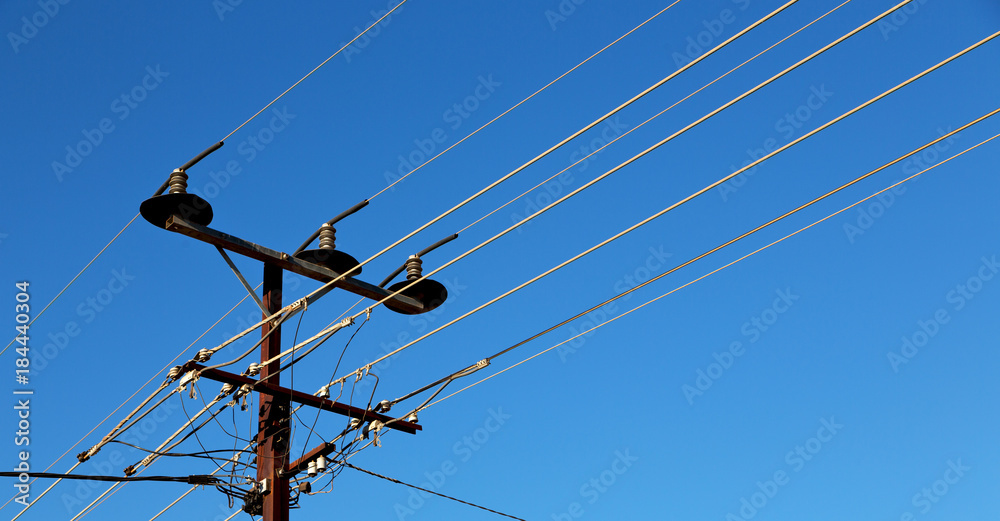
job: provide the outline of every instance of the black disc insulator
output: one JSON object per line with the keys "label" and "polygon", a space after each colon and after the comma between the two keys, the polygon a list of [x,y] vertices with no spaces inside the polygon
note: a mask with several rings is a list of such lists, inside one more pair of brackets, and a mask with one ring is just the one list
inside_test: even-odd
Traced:
{"label": "black disc insulator", "polygon": [[[400,294],[421,302],[423,306],[423,310],[419,312],[400,307],[392,300],[388,300],[383,304],[390,310],[403,314],[416,314],[425,313],[438,307],[446,301],[448,294],[446,287],[442,284],[433,280],[425,279],[418,282],[411,287],[401,292]],[[394,293],[412,282],[407,280],[395,283],[388,288],[388,291]]]}
{"label": "black disc insulator", "polygon": [[214,215],[211,205],[199,196],[189,193],[175,193],[156,196],[146,200],[140,205],[140,213],[147,221],[154,225],[162,228],[166,228],[166,221],[172,216],[176,215],[191,223],[206,226],[213,220]]}

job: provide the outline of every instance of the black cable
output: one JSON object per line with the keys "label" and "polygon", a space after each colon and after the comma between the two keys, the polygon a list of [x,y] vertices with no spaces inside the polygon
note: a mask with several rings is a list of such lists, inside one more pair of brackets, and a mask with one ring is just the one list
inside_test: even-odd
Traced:
{"label": "black cable", "polygon": [[[354,332],[346,343],[332,373],[327,385],[331,384],[335,378],[343,357],[354,338],[368,322],[370,319],[370,313],[358,328]],[[317,414],[310,428],[310,432],[305,441],[302,455],[304,455],[307,449],[309,440],[311,435],[314,431],[320,415],[321,409],[317,409]],[[352,390],[352,396],[353,394],[353,388]]]}
{"label": "black cable", "polygon": [[239,452],[252,453],[252,451],[244,450],[221,449],[190,453],[159,452],[136,445],[130,443],[112,439],[110,443],[116,443],[128,446],[140,451],[163,457],[190,457],[212,459],[214,459],[206,454],[213,453],[224,453]]}
{"label": "black cable", "polygon": [[24,475],[35,478],[61,479],[123,482],[140,481],[170,482],[183,483],[194,485],[215,485],[224,482],[216,477],[208,475],[170,476],[132,476],[130,477],[122,476],[85,475],[42,472],[12,472],[4,471],[0,473],[0,477],[17,477]]}
{"label": "black cable", "polygon": [[[210,417],[204,421],[187,435],[183,437],[172,445],[172,446],[176,447],[191,435],[193,435],[204,452],[208,452],[206,448],[198,436],[197,431],[206,425],[217,415],[224,411],[227,405],[223,405],[219,410],[214,413],[210,413]],[[180,397],[182,410],[190,423],[192,420],[184,405],[183,396]],[[229,461],[227,458],[226,462],[221,465],[212,458],[213,462],[218,468],[220,470],[225,470],[224,465]],[[197,387],[197,382],[191,384]],[[201,395],[200,391],[197,392]],[[206,403],[206,408],[208,407]]]}
{"label": "black cable", "polygon": [[477,508],[502,516],[523,521],[524,519],[507,514],[472,503],[423,488],[403,482],[399,480],[382,475],[376,473],[356,466],[345,461],[341,465],[394,483],[399,484],[422,491],[448,499]]}

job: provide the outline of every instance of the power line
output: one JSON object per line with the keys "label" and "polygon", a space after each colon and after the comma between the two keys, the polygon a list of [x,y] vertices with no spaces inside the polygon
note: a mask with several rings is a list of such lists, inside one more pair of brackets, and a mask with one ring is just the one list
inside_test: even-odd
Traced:
{"label": "power line", "polygon": [[[454,235],[458,235],[523,197],[582,162],[599,153],[609,146],[656,119],[668,111],[761,56],[839,9],[852,0],[846,0],[837,6],[790,34],[708,83],[651,117],[578,160],[570,165],[514,198],[465,226]],[[327,325],[328,328],[360,304],[366,298],[361,298],[334,320]],[[300,359],[310,353],[308,351],[295,360]]]}
{"label": "power line", "polygon": [[579,333],[517,363],[512,365],[429,404],[424,409],[428,408],[438,403],[478,385],[490,379],[576,339],[648,305],[710,276],[718,272],[790,238],[865,202],[954,159],[999,137],[1000,133],[989,138],[925,169],[901,180],[873,194],[785,236],[701,276],[687,283],[631,309],[617,316]]}
{"label": "power line", "polygon": [[[222,143],[266,110],[301,83],[375,26],[407,2],[409,0],[401,0],[397,5],[326,59],[244,122],[237,127],[211,148],[202,153],[194,162],[201,159],[209,153],[221,147]],[[39,313],[34,316],[28,326],[32,324],[67,290],[104,252],[127,229],[141,215],[137,213],[98,253]],[[16,341],[12,339],[9,344],[0,351],[0,356]],[[163,184],[155,195],[162,193],[166,187],[166,183]]]}
{"label": "power line", "polygon": [[122,482],[147,481],[184,483],[196,485],[213,485],[225,482],[208,475],[170,476],[136,476],[130,477],[95,475],[84,475],[38,472],[17,472],[1,471],[0,477],[17,477],[24,474],[41,479],[57,479],[103,481]]}
{"label": "power line", "polygon": [[[825,129],[916,80],[998,36],[998,32],[864,103],[753,162],[671,205],[650,217],[615,235],[465,314],[439,327],[367,364],[367,369],[424,339],[498,301],[642,226],[764,161]],[[906,0],[888,10],[777,74],[669,136],[548,205],[432,271],[413,281],[374,305],[380,304],[415,284],[433,275],[496,240],[635,161],[774,81],[871,25],[908,2]]]}
{"label": "power line", "polygon": [[[677,76],[729,44],[775,16],[799,0],[791,0],[716,46],[705,53],[649,87],[598,119],[587,125],[514,170],[494,181],[489,185],[418,228],[344,273],[328,282],[312,293],[310,297],[323,291],[327,291],[335,284],[356,271],[371,261],[385,253],[489,191],[584,133],[645,96],[671,79]],[[406,288],[402,288],[391,296],[397,295]]]}
{"label": "power line", "polygon": [[[138,212],[86,265],[55,295],[43,308],[40,312],[35,315],[27,325],[30,327],[85,271],[122,235],[139,216]],[[9,344],[0,351],[0,357],[16,340],[16,338],[11,340]]]}
{"label": "power line", "polygon": [[473,226],[523,197],[593,156],[599,153],[616,142],[661,116],[681,103],[721,80],[742,67],[826,17],[852,1],[847,0],[842,3],[750,58],[691,93],[629,130],[600,147],[519,195],[459,230],[456,234],[461,234]]}
{"label": "power line", "polygon": [[403,5],[409,0],[401,0],[398,4],[348,42],[287,89],[243,123],[238,126],[221,140],[220,143],[226,140],[270,107],[293,89],[318,70],[374,27],[380,23]]}
{"label": "power line", "polygon": [[[159,371],[156,372],[151,378],[96,425],[61,455],[52,462],[44,471],[49,470],[109,419],[155,379],[161,373],[169,367],[182,355],[199,341],[224,319],[242,304],[250,296],[244,296],[243,298],[189,345],[181,351]],[[17,519],[20,515],[43,497],[58,484],[60,480],[56,480],[40,494],[26,507],[13,518],[12,521]],[[78,461],[66,472],[71,472],[83,462]],[[13,500],[13,497],[0,507],[2,509]],[[138,412],[138,409],[132,413]]]}
{"label": "power line", "polygon": [[417,486],[361,468],[347,462],[343,462],[342,465],[349,468],[368,474],[372,476],[428,493],[447,499],[487,511],[505,517],[525,521],[524,519],[469,502],[449,496],[430,490]]}

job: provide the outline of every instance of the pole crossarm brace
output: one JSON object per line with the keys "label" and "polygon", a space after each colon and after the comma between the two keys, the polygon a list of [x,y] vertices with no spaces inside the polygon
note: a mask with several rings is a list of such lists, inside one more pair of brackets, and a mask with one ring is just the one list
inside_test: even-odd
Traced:
{"label": "pole crossarm brace", "polygon": [[215,369],[207,369],[200,364],[189,362],[182,367],[180,374],[195,370],[200,377],[220,382],[233,384],[238,387],[245,384],[249,385],[257,392],[290,398],[290,400],[308,406],[363,420],[378,420],[390,428],[415,435],[423,427],[415,423],[400,420],[369,410],[344,404],[303,392],[290,389],[244,376]]}
{"label": "pole crossarm brace", "polygon": [[270,315],[260,298],[246,280],[242,274],[222,247],[216,246],[217,249],[228,265],[237,277],[241,283],[265,315]]}
{"label": "pole crossarm brace", "polygon": [[[282,269],[316,280],[325,284],[341,276],[337,273],[324,267],[301,260],[291,256],[210,228],[186,221],[175,214],[166,221],[166,229],[262,262],[272,264]],[[333,286],[370,299],[380,301],[391,295],[390,291],[346,275]],[[399,307],[418,313],[423,312],[424,306],[418,301],[403,295],[394,295],[391,300]]]}

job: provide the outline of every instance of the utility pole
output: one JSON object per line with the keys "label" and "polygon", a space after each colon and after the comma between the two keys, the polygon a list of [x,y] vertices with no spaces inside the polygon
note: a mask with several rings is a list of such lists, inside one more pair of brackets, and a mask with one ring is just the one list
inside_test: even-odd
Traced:
{"label": "utility pole", "polygon": [[[285,270],[322,282],[325,286],[296,302],[304,308],[333,289],[338,288],[385,304],[392,311],[408,315],[426,313],[441,305],[447,299],[447,290],[438,282],[421,278],[420,256],[457,237],[453,235],[418,253],[377,286],[343,274],[362,272],[359,263],[353,257],[335,249],[333,224],[367,205],[367,199],[326,223],[292,255],[271,249],[210,228],[214,213],[208,202],[194,194],[186,193],[187,175],[184,169],[176,169],[165,184],[171,188],[168,194],[155,196],[141,203],[140,212],[147,221],[160,228],[187,236],[214,246],[262,311],[263,320],[282,311],[282,281]],[[290,479],[304,470],[312,475],[328,455],[338,452],[336,443],[324,442],[291,463],[288,459],[291,425],[291,402],[354,418],[349,430],[356,429],[365,436],[384,428],[415,434],[421,429],[414,418],[394,418],[383,414],[388,408],[365,409],[329,400],[328,395],[303,393],[280,385],[281,352],[280,317],[261,325],[260,366],[259,374],[249,370],[240,375],[201,365],[211,357],[211,350],[172,371],[172,380],[191,381],[197,378],[206,378],[259,392],[258,431],[255,438],[257,477],[243,510],[262,517],[264,521],[289,521]],[[263,294],[259,298],[225,251],[227,250],[263,263]],[[405,269],[408,280],[385,289],[386,285]],[[319,249],[303,250],[318,237]],[[351,325],[353,318],[342,321],[341,328]]]}
{"label": "utility pole", "polygon": [[[261,394],[260,400],[257,457],[257,476],[258,482],[267,484],[263,498],[263,521],[289,521],[289,478],[283,472],[287,465],[290,428],[290,403],[286,395]],[[263,340],[260,350],[262,367],[259,378],[280,386],[279,375],[280,360],[277,356],[281,351],[280,325],[265,323],[261,329]],[[281,309],[283,269],[265,262],[263,272],[263,302],[265,311],[262,318],[266,318]],[[273,358],[272,363],[264,363]]]}

